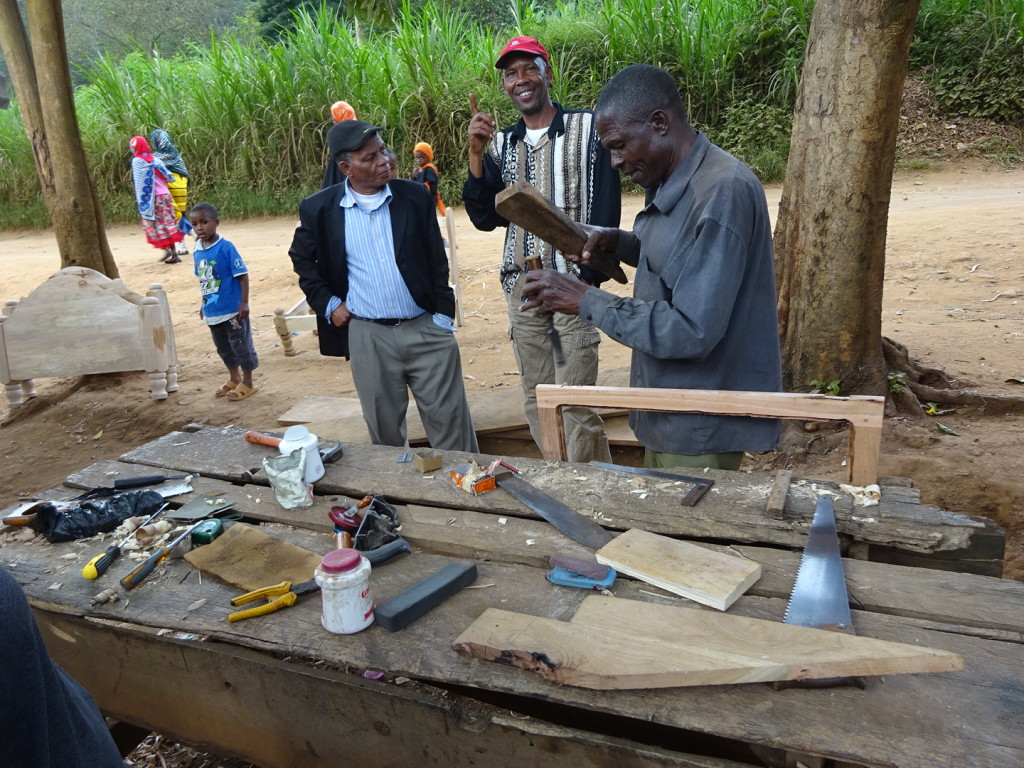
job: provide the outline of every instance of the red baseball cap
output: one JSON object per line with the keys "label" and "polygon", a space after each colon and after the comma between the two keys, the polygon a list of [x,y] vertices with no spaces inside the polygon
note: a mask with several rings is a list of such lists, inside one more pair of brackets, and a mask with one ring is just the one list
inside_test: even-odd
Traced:
{"label": "red baseball cap", "polygon": [[499,55],[495,63],[495,67],[501,69],[503,60],[510,54],[517,53],[536,54],[542,56],[546,63],[550,66],[550,59],[548,53],[541,43],[536,38],[525,36],[518,36],[511,39]]}

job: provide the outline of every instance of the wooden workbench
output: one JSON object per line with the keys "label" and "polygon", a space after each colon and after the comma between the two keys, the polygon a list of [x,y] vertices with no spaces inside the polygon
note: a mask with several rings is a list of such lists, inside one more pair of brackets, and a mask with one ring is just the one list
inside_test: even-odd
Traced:
{"label": "wooden workbench", "polygon": [[[311,594],[289,610],[232,625],[225,620],[234,590],[175,560],[119,603],[89,608],[89,598],[129,568],[118,563],[100,583],[82,580],[80,567],[106,545],[13,543],[0,548],[0,560],[26,589],[54,657],[87,687],[109,715],[247,759],[267,768],[333,765],[356,760],[368,766],[428,764],[494,766],[557,765],[693,766],[727,768],[755,764],[754,751],[781,761],[796,752],[871,766],[1020,766],[1024,754],[1024,584],[983,576],[857,560],[845,560],[855,626],[861,635],[945,649],[962,654],[968,666],[962,672],[869,679],[866,689],[776,690],[761,684],[611,692],[559,686],[519,669],[457,656],[449,646],[488,606],[567,620],[587,593],[553,586],[544,580],[546,558],[555,552],[580,553],[582,548],[524,510],[501,490],[475,498],[396,459],[399,449],[345,444],[345,455],[327,470],[314,508],[288,512],[276,505],[258,467],[267,450],[241,441],[241,430],[207,428],[170,435],[76,474],[54,496],[159,469],[202,472],[194,487],[231,496],[240,512],[253,520],[287,523],[267,530],[322,554],[334,546],[325,510],[339,499],[378,492],[401,504],[404,534],[418,551],[375,568],[370,581],[378,603],[426,577],[453,556],[478,559],[478,582],[399,633],[375,626],[354,636],[332,636],[319,626],[319,598]],[[811,485],[794,485],[786,502],[791,519],[777,520],[763,513],[770,477],[711,471],[716,486],[693,508],[680,506],[677,485],[618,477],[583,466],[519,461],[527,480],[614,530],[635,526],[686,538],[709,540],[763,564],[763,578],[728,612],[781,620],[814,503]],[[992,533],[979,522],[901,498],[864,509],[836,500],[839,530],[850,542],[925,557],[972,548],[974,538]],[[620,579],[612,590],[619,596],[670,604],[695,605],[649,586]],[[387,672],[385,682],[362,678],[367,669]],[[465,460],[462,454],[445,454],[445,468]]]}

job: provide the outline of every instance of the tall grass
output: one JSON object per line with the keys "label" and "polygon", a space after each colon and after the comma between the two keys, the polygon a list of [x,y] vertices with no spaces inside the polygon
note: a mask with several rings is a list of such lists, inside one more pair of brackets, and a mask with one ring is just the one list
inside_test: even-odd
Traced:
{"label": "tall grass", "polygon": [[[628,63],[645,62],[661,65],[677,76],[695,123],[728,140],[727,145],[768,177],[777,177],[785,163],[786,134],[813,3],[808,0],[562,0],[541,4],[535,0],[512,0],[509,29],[485,29],[439,0],[429,0],[414,10],[406,1],[392,26],[357,29],[331,11],[301,12],[294,27],[274,41],[216,39],[172,58],[149,58],[139,52],[121,60],[101,59],[88,75],[90,84],[77,90],[76,103],[86,149],[108,220],[134,219],[127,139],[163,126],[172,134],[190,169],[190,200],[207,199],[219,205],[227,218],[294,211],[300,198],[316,190],[326,161],[325,134],[330,125],[328,105],[341,98],[353,103],[360,118],[385,128],[385,140],[397,151],[404,176],[412,169],[412,148],[418,140],[432,143],[446,201],[457,202],[466,171],[465,130],[470,116],[467,95],[475,92],[481,108],[494,114],[500,126],[519,118],[502,89],[492,62],[511,34],[531,34],[542,40],[552,56],[555,74],[552,97],[570,107],[591,107],[609,76]],[[44,223],[32,154],[16,108],[0,113],[0,228]],[[949,17],[973,14],[978,0],[923,0],[926,7],[943,8]],[[1019,25],[1023,0],[980,0],[984,5],[1018,8],[1007,17]]]}

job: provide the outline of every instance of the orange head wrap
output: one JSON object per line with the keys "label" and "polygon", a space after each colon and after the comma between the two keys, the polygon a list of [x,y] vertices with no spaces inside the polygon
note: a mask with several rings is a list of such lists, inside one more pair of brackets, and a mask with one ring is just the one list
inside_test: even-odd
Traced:
{"label": "orange head wrap", "polygon": [[418,151],[423,153],[427,158],[427,162],[432,164],[433,158],[433,152],[431,146],[425,142],[418,142],[414,148],[414,153]]}
{"label": "orange head wrap", "polygon": [[356,119],[356,115],[352,106],[345,101],[338,101],[333,104],[331,108],[331,113],[333,121],[337,123],[347,120],[352,120]]}

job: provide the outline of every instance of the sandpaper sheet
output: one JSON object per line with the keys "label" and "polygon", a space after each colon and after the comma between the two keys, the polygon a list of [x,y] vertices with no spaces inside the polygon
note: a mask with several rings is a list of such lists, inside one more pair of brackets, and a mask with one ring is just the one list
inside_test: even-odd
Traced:
{"label": "sandpaper sheet", "polygon": [[186,560],[201,571],[245,591],[266,587],[286,580],[295,583],[311,580],[322,556],[293,544],[278,539],[253,526],[242,523],[235,523],[210,544],[198,547],[184,556]]}

